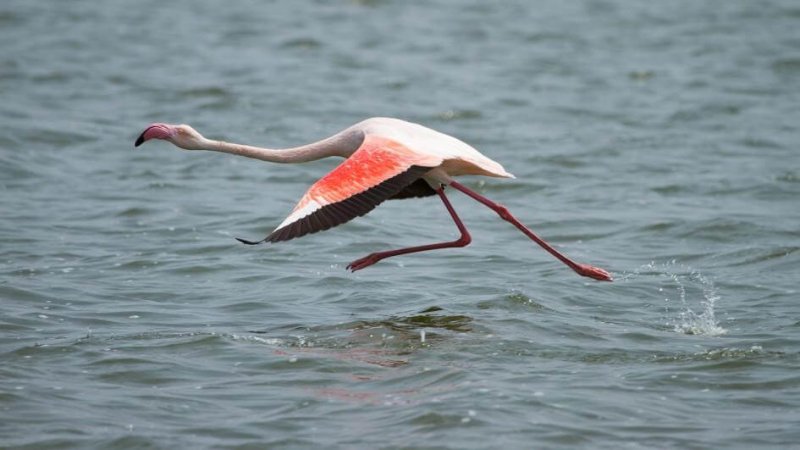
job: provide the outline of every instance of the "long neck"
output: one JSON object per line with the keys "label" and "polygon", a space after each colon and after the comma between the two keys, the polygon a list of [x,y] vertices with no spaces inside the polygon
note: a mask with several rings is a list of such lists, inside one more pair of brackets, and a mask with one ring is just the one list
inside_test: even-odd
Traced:
{"label": "long neck", "polygon": [[363,140],[363,133],[350,130],[346,130],[340,133],[320,141],[298,147],[282,149],[272,149],[205,139],[201,149],[228,153],[276,163],[299,163],[312,161],[333,156],[348,157],[358,148]]}

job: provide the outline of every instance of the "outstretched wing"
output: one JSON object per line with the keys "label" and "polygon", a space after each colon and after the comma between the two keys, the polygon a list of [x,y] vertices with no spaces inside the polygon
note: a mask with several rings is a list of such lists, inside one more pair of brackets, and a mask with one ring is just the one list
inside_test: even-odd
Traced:
{"label": "outstretched wing", "polygon": [[417,180],[424,174],[443,162],[439,157],[418,154],[397,141],[374,135],[367,135],[358,150],[341,164],[310,187],[290,214],[265,240],[271,242],[284,241],[337,226],[367,213],[384,201],[398,194]]}

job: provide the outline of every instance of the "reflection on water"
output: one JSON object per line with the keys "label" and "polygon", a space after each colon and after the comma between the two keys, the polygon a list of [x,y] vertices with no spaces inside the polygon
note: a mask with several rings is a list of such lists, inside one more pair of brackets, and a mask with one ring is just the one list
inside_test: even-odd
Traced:
{"label": "reflection on water", "polygon": [[440,307],[434,306],[424,309],[420,313],[403,316],[393,316],[387,319],[361,320],[329,326],[320,326],[304,328],[290,337],[262,337],[263,335],[278,336],[280,331],[253,331],[250,337],[236,336],[235,339],[244,339],[282,348],[275,354],[290,355],[300,354],[349,360],[386,367],[398,367],[408,363],[408,359],[418,350],[444,341],[455,333],[470,333],[472,318],[464,315],[451,315],[435,314],[444,310]]}

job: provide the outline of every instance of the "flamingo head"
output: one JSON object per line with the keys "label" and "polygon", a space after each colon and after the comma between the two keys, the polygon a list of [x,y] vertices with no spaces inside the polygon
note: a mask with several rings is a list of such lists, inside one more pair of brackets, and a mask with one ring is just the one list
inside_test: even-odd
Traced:
{"label": "flamingo head", "polygon": [[168,141],[181,148],[189,150],[202,149],[205,139],[201,134],[188,125],[183,124],[179,125],[173,125],[161,123],[155,123],[148,126],[140,135],[135,142],[135,147],[139,146],[150,139],[159,139]]}

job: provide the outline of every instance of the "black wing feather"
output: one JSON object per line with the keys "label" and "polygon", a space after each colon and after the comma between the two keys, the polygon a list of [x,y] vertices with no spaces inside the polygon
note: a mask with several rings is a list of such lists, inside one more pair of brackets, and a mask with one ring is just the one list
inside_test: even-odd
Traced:
{"label": "black wing feather", "polygon": [[390,200],[414,198],[430,196],[436,195],[436,191],[423,179],[419,178],[404,188],[399,192],[390,198]]}

